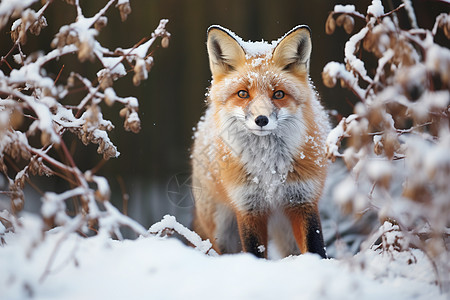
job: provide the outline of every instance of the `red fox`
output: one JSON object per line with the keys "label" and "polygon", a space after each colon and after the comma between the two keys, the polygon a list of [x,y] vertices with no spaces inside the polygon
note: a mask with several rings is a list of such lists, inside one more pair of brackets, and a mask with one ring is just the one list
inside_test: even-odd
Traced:
{"label": "red fox", "polygon": [[309,63],[312,46],[309,26],[302,25],[294,28],[276,42],[245,42],[229,30],[219,26],[212,26],[208,29],[207,44],[212,80],[209,90],[207,110],[197,126],[192,156],[193,173],[192,180],[195,205],[193,227],[199,235],[210,240],[218,253],[250,252],[259,257],[267,257],[268,241],[279,256],[310,252],[326,257],[318,208],[318,204],[327,174],[327,163],[325,149],[325,140],[329,130],[328,118],[309,77]]}

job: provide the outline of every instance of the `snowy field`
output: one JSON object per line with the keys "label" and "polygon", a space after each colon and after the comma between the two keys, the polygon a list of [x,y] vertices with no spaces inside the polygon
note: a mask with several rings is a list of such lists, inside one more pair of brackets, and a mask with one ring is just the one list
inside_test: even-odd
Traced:
{"label": "snowy field", "polygon": [[[48,144],[64,144],[60,133],[72,130],[84,143],[96,144],[105,158],[119,156],[107,132],[113,127],[111,122],[104,119],[97,105],[103,102],[107,105],[117,102],[124,106],[118,114],[125,118],[124,128],[135,132],[139,131],[138,102],[134,97],[120,98],[109,85],[113,78],[127,75],[122,59],[135,64],[133,81],[135,85],[146,79],[153,61],[151,46],[158,36],[162,47],[168,44],[170,34],[165,29],[168,20],[163,20],[148,40],[114,54],[96,40],[97,28],[107,21],[103,16],[109,7],[117,8],[124,20],[131,10],[127,0],[109,0],[103,9],[93,17],[84,17],[79,2],[74,0],[78,17],[69,25],[61,27],[52,43],[55,49],[34,59],[23,60],[22,53],[12,55],[18,67],[6,75],[0,71],[2,94],[14,95],[13,99],[3,99],[0,120],[0,156],[22,156],[24,169],[17,172],[3,171],[9,186],[3,193],[11,196],[13,207],[19,211],[24,203],[23,190],[26,178],[37,173],[46,175],[58,170],[78,183],[76,187],[61,194],[45,192],[39,216],[24,212],[18,221],[6,211],[0,212],[0,300],[29,299],[291,299],[427,299],[439,300],[450,299],[450,278],[448,271],[449,204],[450,134],[448,123],[450,50],[434,43],[435,34],[448,31],[450,15],[440,14],[432,30],[399,30],[379,0],[373,0],[365,15],[355,10],[355,5],[337,5],[327,20],[329,34],[334,31],[339,18],[345,13],[349,34],[354,31],[354,17],[365,21],[365,26],[348,39],[344,50],[345,62],[329,62],[324,69],[324,82],[329,88],[340,82],[362,100],[355,108],[355,114],[341,120],[328,139],[329,155],[331,159],[342,157],[358,182],[343,180],[334,196],[342,207],[351,207],[354,214],[365,212],[358,224],[339,215],[336,206],[330,205],[331,191],[347,174],[338,174],[332,170],[321,208],[324,237],[334,258],[322,260],[319,256],[308,254],[277,260],[263,260],[246,253],[217,256],[208,241],[203,241],[183,224],[169,216],[147,229],[119,212],[110,202],[111,191],[105,178],[64,163],[73,159],[67,150],[61,161],[53,157]],[[47,62],[75,52],[81,62],[97,57],[103,66],[94,81],[80,75],[76,78],[89,92],[89,97],[82,97],[78,106],[61,105],[72,88],[73,75],[64,83],[48,76],[43,67]],[[43,2],[39,11],[25,10],[37,0],[1,1],[0,18],[21,17],[12,24],[11,33],[18,44],[32,23],[44,28],[48,22],[42,16],[52,1]],[[26,131],[11,130],[10,114],[24,111],[33,121]],[[379,61],[374,75],[369,73],[361,59],[365,57],[358,49],[361,43]],[[391,219],[411,230],[414,239],[409,240],[393,225],[387,222],[374,234],[380,219]],[[107,232],[120,236],[119,226],[128,227],[141,236],[136,239],[112,240]],[[78,196],[84,214],[69,215],[65,200]],[[74,233],[86,228],[91,221],[98,221],[99,233],[91,238]],[[166,228],[173,229],[197,247],[187,246],[174,237],[160,236]],[[362,136],[365,144],[349,142],[346,150],[339,147],[343,139]],[[27,139],[41,131],[41,148],[34,148]],[[409,1],[403,1],[412,24],[417,24]],[[427,254],[415,248],[422,235],[429,240],[421,246]],[[421,88],[431,78],[441,80],[442,91],[432,82]],[[60,226],[45,232],[44,220]],[[164,212],[169,210],[146,210],[142,205],[141,213]],[[375,224],[370,222],[370,210],[374,210]],[[162,197],[154,206],[164,206]],[[407,129],[400,124],[417,124]],[[83,115],[74,114],[74,107]],[[380,235],[383,245],[377,245]]]}
{"label": "snowy field", "polygon": [[373,250],[367,250],[352,257],[324,260],[315,255],[309,254],[273,261],[258,259],[249,254],[210,256],[186,245],[174,238],[152,236],[135,240],[116,241],[101,235],[89,238],[84,238],[55,229],[46,233],[45,242],[33,245],[39,238],[40,220],[31,215],[24,215],[22,229],[14,234],[8,232],[3,236],[6,244],[0,247],[0,299],[163,299],[397,299],[447,299],[448,295],[441,294],[436,284],[432,267],[420,251],[381,254]]}

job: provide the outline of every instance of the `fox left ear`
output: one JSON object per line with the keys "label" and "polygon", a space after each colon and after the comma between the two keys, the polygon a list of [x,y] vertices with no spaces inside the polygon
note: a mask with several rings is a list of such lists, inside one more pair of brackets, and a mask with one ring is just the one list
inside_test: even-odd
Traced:
{"label": "fox left ear", "polygon": [[245,60],[245,52],[236,39],[237,37],[228,30],[219,26],[213,25],[208,30],[207,47],[210,63],[210,68],[214,78],[225,75],[237,69],[238,65],[243,65]]}
{"label": "fox left ear", "polygon": [[299,25],[290,31],[280,40],[273,53],[273,61],[284,70],[288,70],[296,72],[309,72],[309,64],[312,47],[311,38],[311,29],[306,25]]}

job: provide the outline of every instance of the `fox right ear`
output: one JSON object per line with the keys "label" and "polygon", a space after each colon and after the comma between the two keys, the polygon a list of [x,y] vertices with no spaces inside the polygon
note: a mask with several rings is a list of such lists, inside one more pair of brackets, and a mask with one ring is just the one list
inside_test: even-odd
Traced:
{"label": "fox right ear", "polygon": [[211,26],[208,30],[207,46],[209,57],[210,67],[213,77],[222,76],[236,69],[239,64],[243,64],[245,60],[245,53],[243,49],[232,35],[232,34],[225,29],[219,26]]}
{"label": "fox right ear", "polygon": [[302,73],[309,71],[309,62],[312,48],[311,43],[311,31],[309,27],[305,25],[302,25],[295,27],[290,31],[280,40],[273,53],[273,61],[285,70]]}

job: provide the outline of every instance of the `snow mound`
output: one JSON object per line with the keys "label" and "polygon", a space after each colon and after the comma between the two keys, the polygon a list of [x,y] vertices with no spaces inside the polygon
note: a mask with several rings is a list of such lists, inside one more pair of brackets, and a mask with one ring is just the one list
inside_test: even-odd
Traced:
{"label": "snow mound", "polygon": [[[45,241],[34,246],[32,252],[25,251],[30,244],[29,236],[17,233],[6,233],[4,237],[6,244],[0,247],[0,299],[7,299],[120,299],[212,299],[260,299],[378,299],[446,299],[446,295],[440,294],[438,287],[433,284],[434,276],[432,268],[421,251],[415,250],[411,253],[398,252],[394,255],[383,255],[373,250],[368,250],[349,260],[323,260],[317,255],[307,254],[274,261],[258,259],[249,254],[224,255],[216,257],[208,256],[172,238],[152,236],[135,240],[115,241],[103,235],[87,238],[72,234],[67,235],[61,230],[53,230],[45,234]],[[370,261],[362,269],[360,261]],[[409,258],[412,254],[417,259],[413,264]],[[28,222],[28,226],[34,226],[36,222]]]}

